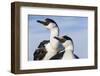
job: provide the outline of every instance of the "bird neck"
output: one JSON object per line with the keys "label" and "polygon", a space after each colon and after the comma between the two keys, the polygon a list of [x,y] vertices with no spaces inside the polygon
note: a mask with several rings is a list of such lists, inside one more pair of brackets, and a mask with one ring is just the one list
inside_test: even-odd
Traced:
{"label": "bird neck", "polygon": [[59,28],[52,28],[54,29],[50,30],[51,34],[50,35],[50,44],[54,50],[58,51],[59,49],[60,44],[58,40],[53,37],[57,36],[55,37],[59,36]]}
{"label": "bird neck", "polygon": [[74,47],[71,41],[67,41],[67,44],[66,42],[64,43],[68,45],[64,45],[63,43],[63,45],[65,48],[65,52],[62,59],[64,60],[65,59],[73,59],[74,57],[73,53]]}
{"label": "bird neck", "polygon": [[50,38],[52,38],[56,36],[59,36],[59,28],[56,27],[50,30],[51,35],[50,33]]}

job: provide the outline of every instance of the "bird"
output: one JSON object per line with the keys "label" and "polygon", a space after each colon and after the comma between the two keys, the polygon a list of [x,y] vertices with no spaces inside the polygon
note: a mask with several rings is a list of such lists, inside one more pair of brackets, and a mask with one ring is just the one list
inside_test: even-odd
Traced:
{"label": "bird", "polygon": [[50,60],[57,59],[67,60],[70,59],[79,59],[79,57],[75,54],[74,53],[74,47],[73,40],[69,37],[65,35],[60,37],[54,37],[59,41],[60,41],[65,48],[65,49],[60,52],[59,52],[54,56],[51,58],[50,59]]}
{"label": "bird", "polygon": [[[45,41],[45,40],[41,42],[38,48],[39,49],[36,49],[33,55],[34,55],[34,60],[42,60],[40,59],[44,60],[48,60],[52,57],[58,53],[56,52],[58,52],[65,49],[64,46],[54,37],[58,37],[59,35],[59,28],[56,22],[53,20],[49,18],[47,18],[43,21],[41,20],[37,20],[37,22],[41,24],[45,27],[50,31],[50,37],[49,41]],[[44,56],[42,55],[45,54]],[[43,52],[44,50],[44,54]],[[39,57],[40,56],[42,57]]]}
{"label": "bird", "polygon": [[64,60],[65,59],[71,59],[75,58],[78,59],[79,57],[73,53],[74,51],[74,46],[73,42],[71,38],[65,35],[60,37],[59,35],[59,31],[60,31],[58,26],[56,22],[53,20],[49,18],[47,18],[43,21],[39,20],[36,21],[41,24],[45,27],[50,31],[50,40],[46,40],[42,41],[38,47],[39,48],[35,50],[34,55],[34,60],[49,60],[60,59]]}

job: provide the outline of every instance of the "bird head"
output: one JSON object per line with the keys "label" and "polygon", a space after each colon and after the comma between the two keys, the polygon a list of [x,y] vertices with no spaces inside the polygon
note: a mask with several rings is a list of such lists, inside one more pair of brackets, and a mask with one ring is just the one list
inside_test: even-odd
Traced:
{"label": "bird head", "polygon": [[59,37],[53,37],[56,39],[61,43],[62,43],[64,47],[68,47],[69,45],[73,45],[73,42],[71,38],[67,36],[63,36]]}
{"label": "bird head", "polygon": [[63,37],[53,37],[59,41],[59,42],[63,43],[67,40]]}
{"label": "bird head", "polygon": [[41,20],[37,20],[38,23],[40,23],[48,29],[50,30],[54,28],[57,28],[58,27],[55,21],[49,18],[47,18],[43,21]]}

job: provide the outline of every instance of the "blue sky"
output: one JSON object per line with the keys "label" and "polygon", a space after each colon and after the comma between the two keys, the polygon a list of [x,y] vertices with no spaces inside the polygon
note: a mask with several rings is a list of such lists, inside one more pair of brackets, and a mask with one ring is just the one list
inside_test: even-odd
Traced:
{"label": "blue sky", "polygon": [[37,48],[41,41],[46,40],[48,40],[50,36],[50,32],[43,26],[41,24],[37,23],[37,20],[43,20],[47,18],[50,18],[54,20],[58,25],[60,29],[60,35],[63,36],[61,35],[66,35],[72,38],[74,43],[74,53],[76,54],[81,58],[87,58],[88,56],[88,19],[87,17],[71,16],[53,16],[37,15],[28,15],[28,31],[29,29],[28,33],[29,37],[28,38],[29,47],[28,48],[28,60],[33,60],[33,54],[36,48]]}

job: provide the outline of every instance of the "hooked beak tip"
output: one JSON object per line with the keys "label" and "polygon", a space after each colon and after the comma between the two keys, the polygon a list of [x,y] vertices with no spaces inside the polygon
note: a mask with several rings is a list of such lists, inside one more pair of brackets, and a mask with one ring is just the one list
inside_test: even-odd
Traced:
{"label": "hooked beak tip", "polygon": [[42,21],[38,20],[36,21],[39,23]]}

